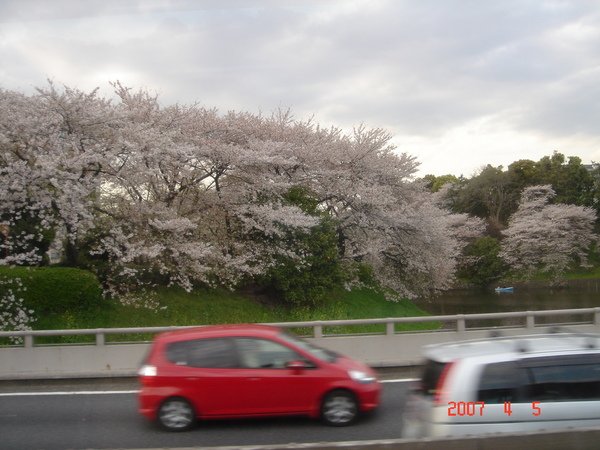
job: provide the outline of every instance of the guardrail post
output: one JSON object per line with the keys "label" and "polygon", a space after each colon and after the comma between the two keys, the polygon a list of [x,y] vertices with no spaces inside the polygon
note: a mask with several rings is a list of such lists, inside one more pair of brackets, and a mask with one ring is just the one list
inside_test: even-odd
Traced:
{"label": "guardrail post", "polygon": [[315,338],[321,338],[323,337],[322,326],[320,325],[314,325],[313,330],[313,334]]}
{"label": "guardrail post", "polygon": [[466,321],[464,315],[460,314],[461,315],[457,315],[457,323],[456,321],[457,328],[457,332],[460,333],[464,333],[466,330]]}
{"label": "guardrail post", "polygon": [[386,335],[390,336],[395,334],[395,326],[394,322],[387,322],[386,325]]}
{"label": "guardrail post", "polygon": [[600,326],[600,308],[595,308],[594,315],[594,325],[596,326]]}
{"label": "guardrail post", "polygon": [[105,345],[105,334],[102,332],[97,332],[95,336],[97,336],[96,337],[95,341],[97,346],[101,346]]}
{"label": "guardrail post", "polygon": [[24,336],[24,347],[27,348],[31,348],[33,347],[34,339],[32,335],[28,335]]}
{"label": "guardrail post", "polygon": [[535,326],[535,317],[533,313],[534,312],[528,311],[526,313],[526,328],[529,329],[533,329]]}

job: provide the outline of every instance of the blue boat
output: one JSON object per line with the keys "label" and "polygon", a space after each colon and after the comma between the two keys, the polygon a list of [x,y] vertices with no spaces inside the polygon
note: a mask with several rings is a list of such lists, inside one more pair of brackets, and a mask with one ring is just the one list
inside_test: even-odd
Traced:
{"label": "blue boat", "polygon": [[514,289],[511,285],[511,287],[496,287],[495,290],[496,293],[511,293],[515,290]]}

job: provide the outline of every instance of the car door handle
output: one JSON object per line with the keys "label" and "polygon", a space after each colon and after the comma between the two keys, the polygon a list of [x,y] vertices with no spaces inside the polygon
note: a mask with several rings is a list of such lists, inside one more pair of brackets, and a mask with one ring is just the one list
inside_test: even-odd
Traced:
{"label": "car door handle", "polygon": [[258,381],[262,379],[259,377],[251,377],[250,376],[249,381]]}

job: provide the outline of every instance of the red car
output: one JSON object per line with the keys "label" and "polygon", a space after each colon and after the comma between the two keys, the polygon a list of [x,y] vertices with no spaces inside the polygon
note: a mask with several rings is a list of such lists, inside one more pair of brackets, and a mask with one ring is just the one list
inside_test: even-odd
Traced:
{"label": "red car", "polygon": [[196,328],[164,333],[157,336],[139,373],[142,388],[139,395],[140,413],[171,431],[185,430],[192,427],[196,419],[252,417],[283,415],[305,415],[323,420],[328,425],[341,426],[352,424],[360,413],[375,409],[378,405],[381,386],[374,372],[366,365],[312,344],[275,327],[258,325],[227,325]]}

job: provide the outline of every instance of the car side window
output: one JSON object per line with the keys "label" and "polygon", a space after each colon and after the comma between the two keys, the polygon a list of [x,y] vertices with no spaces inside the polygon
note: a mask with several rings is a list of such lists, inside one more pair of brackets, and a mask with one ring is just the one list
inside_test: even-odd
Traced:
{"label": "car side window", "polygon": [[596,400],[600,399],[600,363],[595,362],[588,364],[580,364],[554,365],[529,368],[532,378],[532,382],[527,389],[528,399],[540,401],[551,401],[555,402],[568,401]]}
{"label": "car side window", "polygon": [[168,360],[174,364],[202,368],[231,368],[240,367],[232,343],[230,339],[217,339],[199,339],[172,343],[167,346],[166,355]]}
{"label": "car side window", "polygon": [[280,369],[285,368],[288,363],[292,361],[305,361],[305,358],[293,350],[279,343],[267,339],[249,338],[236,338],[235,342],[243,367],[250,368],[267,368]]}
{"label": "car side window", "polygon": [[520,400],[520,394],[527,381],[526,375],[525,371],[513,362],[503,362],[485,365],[480,378],[477,395],[477,401],[482,401],[488,404],[495,404],[507,402],[516,402]]}

